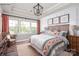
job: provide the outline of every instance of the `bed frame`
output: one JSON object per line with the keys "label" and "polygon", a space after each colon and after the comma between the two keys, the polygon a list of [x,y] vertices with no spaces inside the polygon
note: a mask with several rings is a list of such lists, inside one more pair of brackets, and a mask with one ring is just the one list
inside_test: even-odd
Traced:
{"label": "bed frame", "polygon": [[31,46],[39,53],[44,56],[43,52],[33,44],[31,42]]}
{"label": "bed frame", "polygon": [[[65,24],[67,25],[59,25],[53,26],[49,26],[48,29],[52,31],[57,30],[64,31],[68,31],[69,29],[69,24]],[[31,46],[42,55],[44,56],[43,52],[33,44],[31,42]]]}
{"label": "bed frame", "polygon": [[66,24],[62,25],[58,25],[52,26],[48,26],[48,29],[52,31],[56,30],[65,31],[69,31],[69,24]]}

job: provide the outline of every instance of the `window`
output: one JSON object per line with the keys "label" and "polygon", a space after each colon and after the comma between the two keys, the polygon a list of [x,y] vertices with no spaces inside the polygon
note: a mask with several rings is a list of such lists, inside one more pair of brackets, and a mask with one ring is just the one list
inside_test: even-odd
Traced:
{"label": "window", "polygon": [[9,25],[10,33],[15,33],[19,30],[17,28],[18,24],[18,21],[16,20],[9,20]]}
{"label": "window", "polygon": [[28,20],[24,19],[19,18],[21,19],[17,18],[16,19],[12,17],[11,19],[10,17],[9,24],[9,29],[10,33],[36,33],[37,29],[37,22],[32,20],[31,22],[31,20],[27,21]]}
{"label": "window", "polygon": [[37,27],[37,23],[36,22],[32,22],[31,25],[31,27],[32,33],[36,33],[37,29],[36,31]]}
{"label": "window", "polygon": [[30,22],[22,21],[21,22],[20,27],[20,31],[18,32],[23,33],[24,33],[27,32],[25,33],[30,32]]}

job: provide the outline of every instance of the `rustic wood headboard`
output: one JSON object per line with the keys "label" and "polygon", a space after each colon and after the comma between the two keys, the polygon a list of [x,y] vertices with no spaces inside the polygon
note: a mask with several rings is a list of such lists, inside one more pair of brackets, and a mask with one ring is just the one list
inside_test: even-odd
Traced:
{"label": "rustic wood headboard", "polygon": [[48,29],[52,31],[56,30],[63,31],[69,31],[69,24],[64,24],[66,25],[58,25],[52,26],[48,26]]}

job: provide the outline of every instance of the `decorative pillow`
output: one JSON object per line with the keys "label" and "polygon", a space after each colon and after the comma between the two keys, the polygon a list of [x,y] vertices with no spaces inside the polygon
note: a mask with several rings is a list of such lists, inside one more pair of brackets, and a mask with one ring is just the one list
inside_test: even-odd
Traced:
{"label": "decorative pillow", "polygon": [[62,31],[58,34],[65,37],[67,36],[67,31]]}
{"label": "decorative pillow", "polygon": [[45,30],[44,34],[45,33],[46,34],[53,35],[57,36],[55,35],[60,35],[60,31],[56,30],[53,31],[49,30]]}
{"label": "decorative pillow", "polygon": [[8,34],[7,37],[7,39],[10,39],[10,34]]}
{"label": "decorative pillow", "polygon": [[54,35],[54,32],[50,31],[51,30],[47,30],[44,32],[45,34]]}
{"label": "decorative pillow", "polygon": [[55,30],[54,31],[54,35],[59,35],[59,31]]}

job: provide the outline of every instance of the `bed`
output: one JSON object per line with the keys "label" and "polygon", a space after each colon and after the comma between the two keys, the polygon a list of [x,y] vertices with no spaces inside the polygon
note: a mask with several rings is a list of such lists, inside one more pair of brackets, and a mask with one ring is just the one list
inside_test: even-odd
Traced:
{"label": "bed", "polygon": [[[65,35],[63,36],[64,35],[59,35],[59,33],[55,35],[53,35],[49,33],[48,34],[48,30],[47,32],[39,34],[40,35],[35,35],[31,36],[30,40],[31,38],[30,42],[32,44],[30,45],[42,55],[45,56],[57,56],[58,55],[67,48],[67,46],[69,43]],[[55,30],[65,31],[66,32],[66,36],[69,29],[69,25],[67,24],[65,25],[61,25],[53,26],[49,26],[48,29],[53,32]]]}

